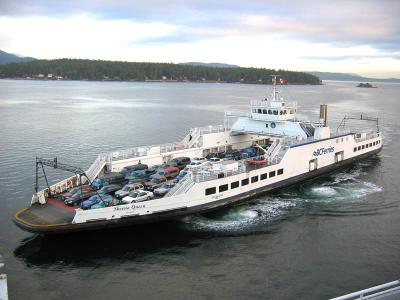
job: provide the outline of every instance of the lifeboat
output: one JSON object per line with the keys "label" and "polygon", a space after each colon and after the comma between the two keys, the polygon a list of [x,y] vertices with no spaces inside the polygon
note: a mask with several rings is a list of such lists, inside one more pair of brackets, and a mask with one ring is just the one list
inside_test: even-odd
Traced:
{"label": "lifeboat", "polygon": [[267,160],[262,156],[255,156],[257,157],[253,157],[247,160],[248,165],[260,165],[267,164]]}

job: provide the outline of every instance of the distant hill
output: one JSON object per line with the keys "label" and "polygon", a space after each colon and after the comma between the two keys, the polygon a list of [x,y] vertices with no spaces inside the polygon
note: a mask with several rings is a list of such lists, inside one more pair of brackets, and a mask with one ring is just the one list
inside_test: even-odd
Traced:
{"label": "distant hill", "polygon": [[0,51],[0,65],[11,63],[27,62],[35,60],[35,58],[29,57],[23,57],[8,53],[1,50]]}
{"label": "distant hill", "polygon": [[259,68],[223,67],[219,68],[168,63],[154,63],[132,62],[110,61],[78,59],[57,59],[55,60],[37,60],[28,62],[0,65],[0,78],[30,78],[45,79],[96,80],[151,81],[178,81],[201,82],[253,83],[258,84],[271,84],[271,74],[279,74],[289,84],[321,84],[320,79],[313,75],[302,72]]}
{"label": "distant hill", "polygon": [[355,74],[341,73],[321,72],[313,71],[311,72],[306,72],[308,73],[318,77],[322,80],[328,80],[349,81],[370,82],[387,82],[400,83],[400,79],[396,78],[385,78],[387,79],[369,78],[365,77]]}
{"label": "distant hill", "polygon": [[208,67],[225,68],[238,68],[241,66],[236,65],[221,63],[212,63],[194,62],[184,62],[186,63],[181,63],[179,64],[184,65],[199,66]]}

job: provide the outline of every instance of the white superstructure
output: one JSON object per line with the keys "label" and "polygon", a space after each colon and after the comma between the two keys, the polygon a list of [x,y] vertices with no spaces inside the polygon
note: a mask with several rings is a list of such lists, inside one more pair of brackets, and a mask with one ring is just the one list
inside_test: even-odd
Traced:
{"label": "white superstructure", "polygon": [[[180,142],[163,145],[136,147],[128,150],[99,155],[86,173],[91,181],[104,172],[120,172],[124,167],[142,163],[150,166],[167,162],[178,157],[204,157],[211,153],[239,150],[252,146],[259,148],[267,163],[258,165],[249,165],[246,159],[235,161],[225,161],[221,163],[207,163],[197,168],[190,168],[187,175],[173,188],[164,197],[132,204],[125,204],[89,210],[76,209],[72,225],[86,224],[94,222],[108,222],[115,224],[120,220],[142,220],[146,222],[164,216],[178,216],[186,214],[206,211],[239,202],[261,193],[317,176],[363,157],[379,152],[382,146],[382,137],[378,129],[367,132],[347,132],[343,130],[332,132],[327,124],[327,105],[321,105],[320,119],[316,122],[296,120],[297,102],[286,102],[283,98],[279,98],[274,81],[272,96],[268,99],[252,101],[248,112],[244,114],[226,113],[224,125],[191,129],[188,135]],[[51,187],[52,191],[61,192],[67,189],[69,178]],[[33,196],[33,202],[46,203],[45,193]],[[232,126],[228,125],[234,119]]]}

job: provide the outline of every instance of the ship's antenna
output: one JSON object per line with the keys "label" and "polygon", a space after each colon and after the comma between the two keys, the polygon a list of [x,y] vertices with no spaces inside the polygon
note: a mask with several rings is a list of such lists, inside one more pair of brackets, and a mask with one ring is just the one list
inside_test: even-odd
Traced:
{"label": "ship's antenna", "polygon": [[277,96],[278,92],[276,88],[276,84],[277,78],[279,75],[269,75],[272,77],[273,89],[272,96],[272,100],[275,101],[277,100]]}

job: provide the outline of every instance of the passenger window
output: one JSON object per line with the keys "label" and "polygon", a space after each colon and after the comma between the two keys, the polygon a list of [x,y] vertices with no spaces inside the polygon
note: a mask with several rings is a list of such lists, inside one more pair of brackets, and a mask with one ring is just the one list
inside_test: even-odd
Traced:
{"label": "passenger window", "polygon": [[275,171],[271,171],[270,173],[269,171],[269,176],[270,178],[275,176],[276,172]]}
{"label": "passenger window", "polygon": [[264,180],[268,178],[268,173],[264,173],[260,175],[260,180]]}
{"label": "passenger window", "polygon": [[278,175],[282,175],[283,173],[283,169],[278,169],[277,174]]}
{"label": "passenger window", "polygon": [[353,152],[356,152],[357,151],[357,147],[354,147],[353,150]]}
{"label": "passenger window", "polygon": [[208,195],[215,194],[216,192],[216,187],[211,187],[213,188],[208,188],[205,190],[205,194],[206,196]]}
{"label": "passenger window", "polygon": [[241,185],[244,186],[249,184],[249,179],[247,178],[248,179],[244,179],[241,181]]}
{"label": "passenger window", "polygon": [[232,182],[231,185],[231,189],[238,188],[239,186],[239,181],[234,181],[236,182]]}
{"label": "passenger window", "polygon": [[259,182],[258,181],[258,176],[253,176],[251,179],[251,183]]}
{"label": "passenger window", "polygon": [[228,184],[224,184],[224,185],[219,186],[219,192],[223,192],[228,190]]}

